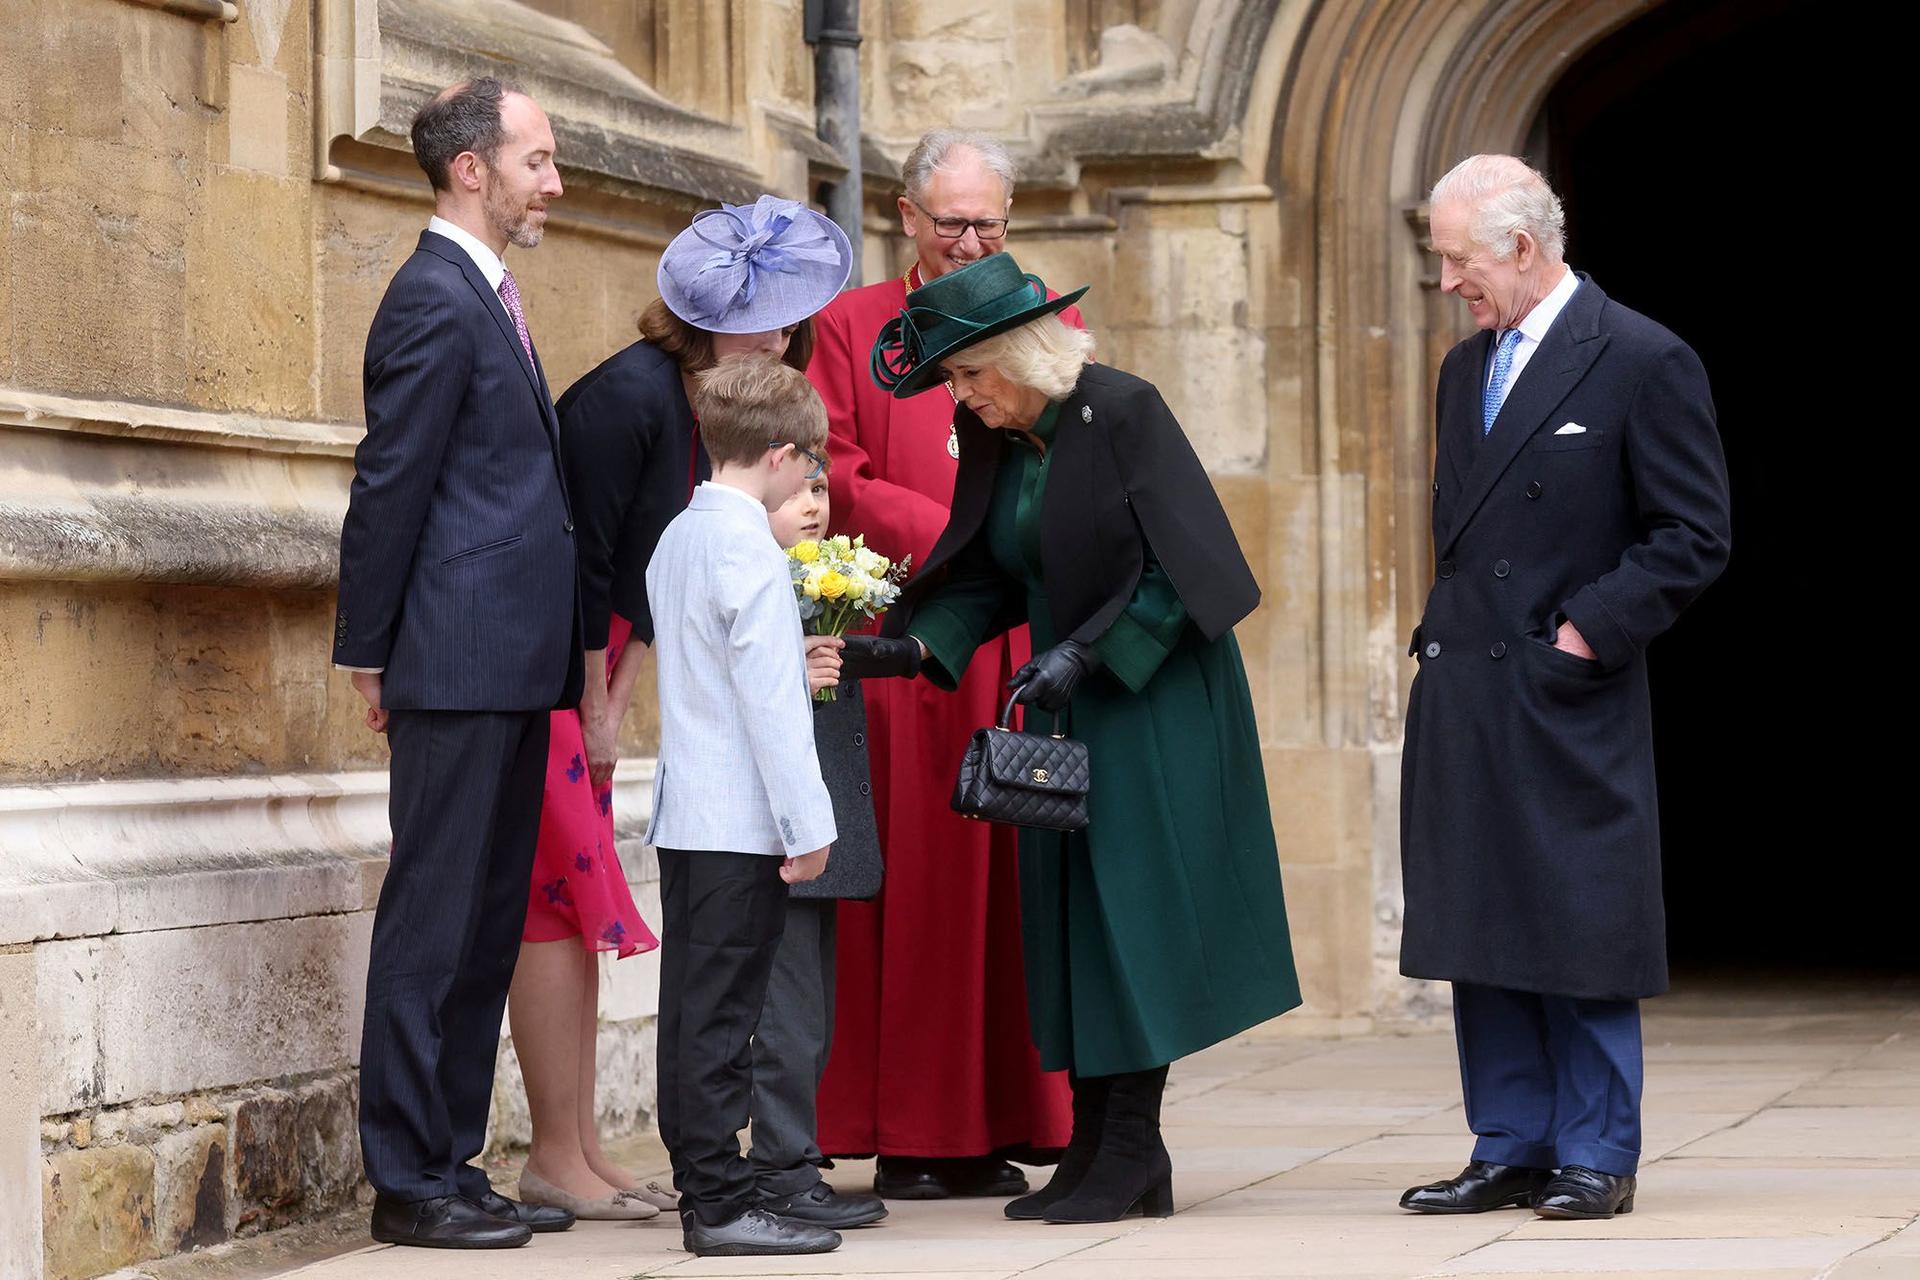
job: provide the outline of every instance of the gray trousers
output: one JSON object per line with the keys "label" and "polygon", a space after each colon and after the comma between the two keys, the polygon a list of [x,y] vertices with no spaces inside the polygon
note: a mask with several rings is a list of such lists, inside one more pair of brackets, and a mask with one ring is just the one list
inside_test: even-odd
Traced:
{"label": "gray trousers", "polygon": [[816,1098],[830,1052],[834,1019],[837,900],[792,898],[788,900],[786,928],[777,951],[752,1049],[751,1148],[749,1155],[758,1195],[780,1199],[807,1191],[821,1180],[822,1154],[817,1143]]}

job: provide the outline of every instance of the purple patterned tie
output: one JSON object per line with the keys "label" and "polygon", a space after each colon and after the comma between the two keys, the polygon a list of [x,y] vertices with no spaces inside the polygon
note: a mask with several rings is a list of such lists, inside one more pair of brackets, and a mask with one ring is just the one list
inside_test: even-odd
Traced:
{"label": "purple patterned tie", "polygon": [[510,270],[505,270],[498,288],[499,294],[514,324],[516,333],[531,363],[533,360],[533,351],[517,284]]}

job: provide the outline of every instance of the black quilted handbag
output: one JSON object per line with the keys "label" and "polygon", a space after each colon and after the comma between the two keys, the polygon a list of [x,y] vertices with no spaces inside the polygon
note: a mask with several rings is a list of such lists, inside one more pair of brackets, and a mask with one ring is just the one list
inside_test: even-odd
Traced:
{"label": "black quilted handbag", "polygon": [[967,818],[1050,830],[1077,831],[1089,826],[1090,755],[1086,744],[1063,736],[1021,732],[1010,729],[1014,699],[1010,697],[996,726],[976,730],[963,758],[950,806]]}

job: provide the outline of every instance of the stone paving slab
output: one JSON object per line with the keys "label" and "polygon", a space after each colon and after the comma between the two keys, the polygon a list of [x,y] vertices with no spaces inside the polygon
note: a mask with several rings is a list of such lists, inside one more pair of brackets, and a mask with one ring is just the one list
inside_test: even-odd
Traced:
{"label": "stone paving slab", "polygon": [[[1321,1040],[1267,1027],[1175,1066],[1164,1121],[1176,1168],[1174,1218],[1075,1228],[1005,1221],[998,1201],[897,1203],[887,1222],[849,1234],[840,1252],[813,1258],[700,1261],[681,1251],[677,1223],[585,1224],[506,1254],[462,1255],[368,1247],[292,1269],[249,1271],[299,1280],[636,1280],[640,1277],[910,1277],[914,1280],[1248,1280],[1265,1277],[1462,1280],[1508,1276],[1776,1280],[1920,1280],[1920,993],[1907,1002],[1756,994],[1714,1000],[1680,997],[1648,1005],[1647,1151],[1635,1214],[1605,1223],[1550,1222],[1519,1210],[1444,1219],[1402,1213],[1394,1203],[1404,1187],[1455,1172],[1468,1156],[1450,1033]],[[616,1157],[656,1175],[664,1162],[656,1140],[624,1144]],[[847,1189],[870,1185],[871,1163],[847,1162],[830,1176]],[[197,1280],[190,1258],[167,1264],[162,1280]],[[206,1280],[233,1273],[206,1258]]]}
{"label": "stone paving slab", "polygon": [[1474,1275],[1536,1276],[1595,1271],[1634,1274],[1662,1270],[1685,1274],[1702,1272],[1745,1275],[1771,1271],[1815,1275],[1849,1255],[1879,1242],[1877,1234],[1841,1237],[1674,1239],[1503,1240],[1458,1257],[1426,1274],[1439,1277]]}

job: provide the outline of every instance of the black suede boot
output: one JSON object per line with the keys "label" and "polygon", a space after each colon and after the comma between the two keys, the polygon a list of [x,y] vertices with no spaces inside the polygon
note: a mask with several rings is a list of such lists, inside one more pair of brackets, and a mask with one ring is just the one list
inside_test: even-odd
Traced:
{"label": "black suede boot", "polygon": [[1088,1170],[1072,1193],[1043,1210],[1045,1221],[1056,1223],[1088,1223],[1116,1221],[1137,1209],[1149,1216],[1166,1217],[1172,1215],[1171,1162],[1160,1134],[1161,1103],[1168,1067],[1110,1076],[1100,1140]]}
{"label": "black suede boot", "polygon": [[1073,1121],[1071,1138],[1046,1186],[1038,1191],[1011,1201],[1003,1208],[1007,1218],[1019,1220],[1038,1220],[1046,1216],[1046,1210],[1076,1190],[1091,1166],[1100,1141],[1104,1120],[1106,1099],[1113,1077],[1082,1077],[1071,1075]]}

